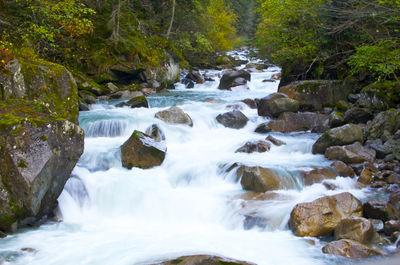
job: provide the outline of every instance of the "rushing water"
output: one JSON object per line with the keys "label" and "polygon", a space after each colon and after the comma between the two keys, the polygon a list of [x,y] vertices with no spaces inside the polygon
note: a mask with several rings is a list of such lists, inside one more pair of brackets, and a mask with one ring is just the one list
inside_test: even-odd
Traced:
{"label": "rushing water", "polygon": [[[217,89],[220,71],[210,71],[206,74],[214,77],[216,81],[198,85],[189,91],[177,83],[177,89],[169,93],[150,96],[148,100],[151,107],[147,109],[115,108],[116,102],[102,102],[92,106],[91,111],[80,113],[80,123],[86,132],[85,151],[59,199],[59,207],[63,222],[50,222],[35,229],[25,229],[0,241],[0,257],[8,261],[4,264],[65,265],[88,264],[98,265],[105,264],[129,265],[154,263],[160,260],[191,254],[215,254],[253,262],[260,265],[313,264],[335,264],[344,262],[321,253],[323,243],[317,240],[312,244],[307,239],[295,237],[287,227],[290,211],[299,202],[311,201],[319,197],[349,191],[361,200],[368,196],[367,191],[356,189],[355,179],[339,178],[330,181],[339,188],[333,191],[328,190],[321,184],[304,187],[301,180],[294,172],[303,169],[326,166],[330,164],[322,155],[311,155],[311,147],[319,135],[309,133],[273,134],[276,138],[285,141],[288,145],[278,147],[274,146],[267,153],[234,153],[245,141],[265,139],[266,135],[254,133],[256,126],[267,119],[257,115],[257,111],[240,102],[242,99],[263,97],[277,90],[278,83],[262,83],[280,69],[272,67],[259,73],[253,73],[249,91],[221,91]],[[235,162],[247,165],[256,165],[276,169],[294,182],[294,189],[277,191],[285,198],[245,204],[240,195],[245,193],[235,178],[235,170],[226,171]],[[135,168],[128,170],[121,166],[119,148],[129,137],[134,130],[144,131],[153,124],[157,124],[166,135],[167,155],[161,166],[145,170]],[[170,125],[154,118],[154,113],[176,104],[192,117],[195,126]],[[249,119],[247,126],[239,130],[225,128],[215,120],[216,116],[238,106]],[[254,212],[268,220],[266,227],[247,229],[243,226],[246,212]],[[206,99],[217,99],[221,103],[205,103]],[[23,248],[33,248],[33,252],[19,251]]]}

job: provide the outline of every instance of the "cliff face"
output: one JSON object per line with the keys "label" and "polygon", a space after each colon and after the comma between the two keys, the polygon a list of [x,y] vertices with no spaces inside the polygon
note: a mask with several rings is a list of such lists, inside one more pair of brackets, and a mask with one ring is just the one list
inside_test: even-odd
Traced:
{"label": "cliff face", "polygon": [[15,60],[8,65],[7,72],[0,73],[0,88],[1,92],[0,111],[0,165],[1,169],[0,176],[0,230],[7,231],[13,231],[19,226],[33,224],[51,214],[56,205],[59,196],[74,167],[83,151],[84,141],[84,132],[78,125],[78,117],[77,88],[76,83],[70,72],[63,66],[40,60]]}

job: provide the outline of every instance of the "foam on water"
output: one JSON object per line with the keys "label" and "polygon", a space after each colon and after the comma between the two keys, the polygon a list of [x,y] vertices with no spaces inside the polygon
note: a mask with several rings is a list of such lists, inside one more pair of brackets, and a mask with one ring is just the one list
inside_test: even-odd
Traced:
{"label": "foam on water", "polygon": [[[81,113],[80,122],[86,132],[85,151],[59,199],[59,208],[64,222],[58,223],[50,222],[38,228],[24,230],[1,240],[0,255],[28,247],[36,249],[36,253],[15,255],[7,259],[10,264],[31,264],[35,265],[56,264],[122,264],[147,264],[161,260],[189,254],[214,254],[254,262],[261,265],[312,264],[335,264],[337,259],[328,259],[320,250],[321,244],[310,245],[305,239],[295,237],[289,230],[287,224],[291,210],[297,203],[311,201],[322,196],[348,191],[362,199],[368,195],[362,190],[356,189],[354,180],[347,178],[339,178],[329,181],[338,187],[335,191],[328,190],[321,184],[304,187],[297,171],[331,164],[322,155],[311,155],[311,147],[319,135],[308,133],[272,134],[277,138],[286,142],[284,146],[273,146],[269,152],[247,154],[234,152],[247,141],[264,139],[266,135],[254,133],[255,126],[268,120],[257,115],[257,111],[240,102],[242,99],[263,97],[277,90],[278,83],[262,83],[278,70],[273,67],[262,73],[253,73],[249,91],[217,91],[219,71],[209,71],[217,81],[209,81],[190,90],[185,89],[179,84],[176,90],[166,94],[148,97],[151,108],[145,109],[115,108],[115,102],[105,102],[92,106],[90,111]],[[268,220],[268,225],[264,228],[244,229],[243,199],[239,196],[245,193],[236,179],[236,168],[227,173],[226,169],[236,162],[244,165],[268,167],[279,171],[293,182],[293,189],[282,190],[277,192],[288,199],[266,201],[256,206],[256,212]],[[145,131],[151,124],[157,124],[166,136],[167,156],[162,166],[144,170],[136,168],[129,170],[121,166],[119,147],[126,141],[134,130]],[[155,113],[172,105],[178,105],[192,117],[195,126],[169,125],[153,117]],[[249,119],[248,125],[240,130],[225,128],[215,120],[216,116],[231,109],[236,104]],[[222,103],[205,103],[204,99],[217,99]]]}

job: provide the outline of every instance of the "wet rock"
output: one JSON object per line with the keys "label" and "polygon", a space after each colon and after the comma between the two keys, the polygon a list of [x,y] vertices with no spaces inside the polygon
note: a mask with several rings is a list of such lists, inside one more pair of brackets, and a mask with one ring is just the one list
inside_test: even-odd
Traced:
{"label": "wet rock", "polygon": [[166,148],[164,144],[157,142],[152,138],[150,136],[143,133],[135,130],[131,136],[121,147],[121,157],[122,165],[130,170],[133,167],[137,167],[141,168],[146,169],[161,165],[165,158]]}
{"label": "wet rock", "polygon": [[256,212],[252,212],[254,213],[249,213],[243,216],[245,217],[245,218],[243,222],[243,227],[245,230],[249,230],[255,227],[258,227],[263,229],[267,227],[269,222],[268,218],[266,218]]}
{"label": "wet rock", "polygon": [[184,265],[222,265],[226,264],[226,265],[230,264],[235,265],[256,265],[253,263],[236,260],[224,257],[215,256],[207,255],[195,255],[191,256],[185,256],[179,257],[175,259],[154,264],[155,265],[177,265],[175,264]]}
{"label": "wet rock", "polygon": [[396,220],[400,220],[400,190],[398,190],[390,194],[389,199],[389,201],[386,206],[387,207],[388,217],[391,219]]}
{"label": "wet rock", "polygon": [[329,119],[329,124],[330,128],[333,128],[341,126],[345,124],[344,120],[344,116],[343,113],[339,112],[331,112],[333,113],[329,114],[328,121]]}
{"label": "wet rock", "polygon": [[216,118],[217,121],[226,127],[230,128],[239,129],[245,127],[248,121],[248,119],[242,112],[235,110],[219,115]]}
{"label": "wet rock", "polygon": [[388,216],[386,208],[386,202],[366,202],[363,206],[363,216],[367,218],[380,219],[378,220],[386,221],[388,220]]}
{"label": "wet rock", "polygon": [[104,98],[99,98],[102,99],[129,99],[138,97],[143,96],[144,96],[144,93],[140,91],[136,91],[122,90],[124,91],[119,91],[115,93],[109,95],[108,97]]}
{"label": "wet rock", "polygon": [[279,92],[287,94],[289,97],[298,101],[301,109],[314,110],[321,110],[325,106],[331,106],[335,105],[338,101],[343,100],[347,100],[348,95],[352,89],[351,85],[344,83],[340,81],[328,80],[309,80],[307,81],[299,81],[288,84],[290,85],[284,86],[279,88]]}
{"label": "wet rock", "polygon": [[312,151],[315,154],[319,153],[320,154],[324,154],[327,148],[331,146],[339,146],[344,145],[351,144],[358,141],[363,143],[363,132],[361,127],[357,125],[351,124],[346,124],[346,125],[336,128],[331,129],[323,134],[316,142],[313,146]]}
{"label": "wet rock", "polygon": [[257,104],[255,100],[247,98],[247,99],[242,100],[242,102],[246,104],[246,105],[252,109],[257,109]]}
{"label": "wet rock", "polygon": [[277,146],[287,145],[286,144],[286,143],[270,135],[266,137],[266,140],[270,141],[273,144]]}
{"label": "wet rock", "polygon": [[324,114],[320,114],[308,112],[303,112],[293,113],[287,112],[281,114],[277,120],[272,121],[268,123],[268,126],[271,131],[285,133],[299,131],[304,131],[311,130],[315,131],[322,132],[329,129],[328,124],[328,116]]}
{"label": "wet rock", "polygon": [[344,112],[350,109],[351,109],[352,105],[348,102],[344,100],[341,100],[337,102],[336,107],[337,110],[340,111]]}
{"label": "wet rock", "polygon": [[223,90],[231,90],[233,86],[234,87],[244,85],[249,81],[250,81],[251,77],[250,73],[244,70],[229,70],[224,73],[221,79],[219,84],[218,89]]}
{"label": "wet rock", "polygon": [[205,81],[203,77],[201,76],[200,72],[196,71],[192,71],[186,75],[185,78],[191,80],[196,83],[201,84],[203,84]]}
{"label": "wet rock", "polygon": [[345,192],[332,196],[326,196],[310,202],[297,204],[292,211],[289,223],[290,227],[295,234],[299,236],[324,236],[332,234],[332,233],[342,219],[352,216],[362,217],[362,203],[350,193]]}
{"label": "wet rock", "polygon": [[147,108],[149,107],[148,102],[145,96],[139,96],[131,99],[127,102],[123,102],[116,105],[116,107],[122,107],[127,106],[131,108],[138,108],[142,107]]}
{"label": "wet rock", "polygon": [[372,172],[369,170],[365,168],[364,168],[361,173],[357,181],[363,184],[367,185],[371,183],[372,181]]}
{"label": "wet rock", "polygon": [[400,185],[400,174],[396,173],[392,173],[391,175],[386,178],[386,182],[390,184],[396,184]]}
{"label": "wet rock", "polygon": [[84,103],[86,102],[79,101],[78,103],[79,111],[89,111],[89,107],[88,104]]}
{"label": "wet rock", "polygon": [[271,132],[271,130],[268,126],[268,123],[270,122],[266,122],[261,124],[260,124],[256,127],[255,132],[260,133],[266,133]]}
{"label": "wet rock", "polygon": [[194,88],[195,83],[191,80],[189,79],[184,78],[181,82],[183,84],[189,89]]}
{"label": "wet rock", "polygon": [[152,124],[151,126],[147,128],[145,133],[158,142],[165,141],[165,135],[161,129],[156,124]]}
{"label": "wet rock", "polygon": [[293,186],[287,179],[281,176],[273,170],[266,168],[259,167],[255,167],[241,166],[237,172],[237,178],[241,179],[241,183],[242,187],[246,190],[260,192],[264,192],[272,190],[276,190],[284,188],[289,188]]}
{"label": "wet rock", "polygon": [[3,232],[0,230],[0,238],[3,238],[7,237],[7,234]]}
{"label": "wet rock", "polygon": [[393,150],[386,145],[383,144],[381,139],[378,139],[374,140],[370,140],[366,141],[365,146],[370,148],[376,151],[376,156],[378,159],[382,159],[386,157],[386,155],[390,154]]}
{"label": "wet rock", "polygon": [[334,230],[334,235],[335,239],[348,239],[356,241],[365,244],[376,244],[382,242],[383,240],[376,231],[372,223],[367,219],[360,217],[349,217],[342,220]]}
{"label": "wet rock", "polygon": [[367,139],[371,139],[372,140],[380,138],[383,136],[385,131],[392,135],[398,130],[400,129],[400,109],[396,109],[398,110],[390,110],[383,112],[379,113],[372,121],[367,124],[366,131],[366,135]]}
{"label": "wet rock", "polygon": [[356,123],[354,124],[361,123],[367,123],[368,121],[373,119],[374,117],[371,111],[367,109],[361,108],[355,107],[357,108],[352,108],[346,111],[344,115],[344,119],[345,123]]}
{"label": "wet rock", "polygon": [[384,231],[385,235],[389,236],[398,231],[400,231],[400,221],[398,220],[389,220],[384,223]]}
{"label": "wet rock", "polygon": [[231,110],[243,110],[244,108],[242,105],[238,104],[230,104],[226,106],[226,109]]}
{"label": "wet rock", "polygon": [[350,258],[354,259],[371,257],[373,256],[382,255],[386,254],[383,251],[375,249],[355,241],[346,239],[335,241],[329,243],[322,248],[323,253]]}
{"label": "wet rock", "polygon": [[187,125],[191,127],[193,126],[193,122],[190,116],[183,111],[183,110],[178,107],[174,106],[166,110],[160,111],[155,114],[155,118],[157,118],[169,124],[178,124]]}
{"label": "wet rock", "polygon": [[325,156],[326,157],[331,160],[339,160],[346,163],[361,163],[367,161],[374,161],[375,157],[375,151],[371,149],[364,147],[358,142],[350,145],[340,146],[333,146],[326,149]]}
{"label": "wet rock", "polygon": [[308,172],[303,172],[302,174],[305,186],[306,185],[311,185],[315,183],[319,183],[327,179],[335,179],[337,175],[336,174],[335,172],[330,169],[326,168],[322,168],[320,169],[314,169]]}
{"label": "wet rock", "polygon": [[258,115],[261,116],[274,117],[278,117],[281,113],[288,112],[297,112],[299,108],[299,105],[297,101],[289,98],[284,94],[280,93],[274,93],[270,95],[261,99],[258,105]]}
{"label": "wet rock", "polygon": [[271,144],[268,142],[260,140],[261,141],[251,141],[246,143],[246,144],[235,151],[236,152],[250,153],[257,152],[261,153],[264,152],[269,151],[271,147]]}
{"label": "wet rock", "polygon": [[334,161],[330,166],[337,172],[339,176],[347,177],[351,177],[352,179],[355,175],[355,173],[354,171],[351,167],[346,165],[344,162],[340,161]]}
{"label": "wet rock", "polygon": [[79,91],[79,93],[78,94],[81,99],[87,104],[92,104],[96,103],[96,97],[92,94],[90,92],[84,91]]}
{"label": "wet rock", "polygon": [[24,225],[33,224],[51,215],[64,186],[83,151],[84,139],[84,132],[80,127],[69,121],[51,121],[45,125],[34,125],[28,124],[22,128],[23,134],[15,136],[10,133],[0,134],[0,165],[1,169],[0,188],[0,230],[7,231],[15,230],[18,225]]}

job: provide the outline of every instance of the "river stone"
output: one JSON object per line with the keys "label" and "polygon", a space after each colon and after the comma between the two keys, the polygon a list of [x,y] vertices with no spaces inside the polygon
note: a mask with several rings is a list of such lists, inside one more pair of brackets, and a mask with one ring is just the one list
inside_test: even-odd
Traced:
{"label": "river stone", "polygon": [[308,112],[301,112],[295,113],[287,112],[281,114],[277,120],[272,121],[268,123],[268,127],[271,131],[275,132],[279,132],[286,133],[298,131],[305,131],[310,130],[318,132],[323,132],[329,129],[328,122],[328,115]]}
{"label": "river stone", "polygon": [[297,100],[300,104],[300,109],[317,110],[321,110],[325,106],[334,106],[338,101],[343,100],[347,100],[348,95],[352,89],[351,85],[341,81],[333,80],[309,80],[305,81],[299,81],[288,84],[290,85],[284,86],[279,88],[279,92],[287,94],[291,98]]}
{"label": "river stone", "polygon": [[274,93],[262,99],[260,99],[258,106],[258,115],[261,116],[274,117],[278,117],[281,113],[288,112],[297,112],[299,109],[299,105],[297,101],[293,99],[288,98],[285,94],[278,93]]}
{"label": "river stone", "polygon": [[359,178],[356,180],[359,182],[366,185],[370,184],[372,181],[372,173],[369,169],[365,168],[364,168],[360,174]]}
{"label": "river stone", "polygon": [[364,258],[380,255],[384,255],[385,253],[383,251],[375,249],[365,245],[352,240],[346,239],[335,241],[329,243],[322,248],[323,253],[355,259]]}
{"label": "river stone", "polygon": [[85,91],[79,91],[79,93],[78,94],[81,99],[87,104],[95,104],[96,102],[96,97],[89,92]]}
{"label": "river stone", "polygon": [[139,96],[131,99],[127,102],[123,102],[116,105],[118,107],[122,107],[127,106],[133,108],[138,108],[142,107],[147,108],[149,107],[148,102],[145,96]]}
{"label": "river stone", "polygon": [[216,118],[217,121],[226,127],[230,128],[239,129],[245,127],[248,121],[248,119],[242,112],[237,110],[232,110],[234,111],[227,112],[223,114],[218,115]]}
{"label": "river stone", "polygon": [[345,162],[339,161],[334,161],[330,166],[337,172],[339,176],[348,177],[354,178],[355,174],[354,170],[349,166],[344,163]]}
{"label": "river stone", "polygon": [[366,161],[374,161],[376,154],[374,150],[362,146],[358,141],[353,144],[344,146],[333,146],[326,149],[325,156],[326,157],[331,160],[339,160],[346,163],[350,163],[354,164],[358,163],[362,163]]}
{"label": "river stone", "polygon": [[265,122],[260,124],[256,127],[255,132],[260,133],[266,133],[271,132],[271,130],[268,126],[269,122]]}
{"label": "river stone", "polygon": [[246,105],[252,109],[257,109],[257,102],[253,99],[248,98],[241,101],[246,104]]}
{"label": "river stone", "polygon": [[396,220],[400,220],[400,190],[398,190],[396,191],[391,193],[389,197],[389,201],[386,206],[387,208],[388,217],[391,219]]}
{"label": "river stone", "polygon": [[349,217],[342,220],[334,230],[334,239],[348,239],[356,241],[360,243],[369,245],[370,244],[376,244],[382,242],[382,239],[376,231],[371,221],[367,219],[360,217]]}
{"label": "river stone", "polygon": [[304,182],[305,185],[311,185],[315,183],[319,183],[327,179],[335,179],[337,175],[336,174],[333,170],[326,168],[323,168],[319,169],[314,169],[308,172],[302,172],[302,175]]}
{"label": "river stone", "polygon": [[243,85],[247,83],[247,81],[251,81],[251,74],[244,70],[229,70],[225,72],[224,73],[219,83],[218,89],[223,90],[231,90],[232,88],[233,87]]}
{"label": "river stone", "polygon": [[352,108],[346,111],[344,115],[344,122],[347,123],[356,123],[354,124],[361,123],[366,123],[370,120],[374,118],[374,117],[371,111],[367,109],[355,107],[356,108]]}
{"label": "river stone", "polygon": [[57,204],[57,199],[61,193],[65,184],[83,151],[84,139],[84,132],[80,127],[70,121],[64,121],[51,122],[46,125],[35,125],[27,124],[23,130],[23,134],[17,136],[11,135],[8,131],[0,136],[0,230],[7,231],[12,231],[17,221],[20,225],[26,225],[34,223],[47,215],[50,215]]}
{"label": "river stone", "polygon": [[120,91],[113,93],[106,97],[105,98],[101,97],[99,98],[102,99],[129,99],[144,96],[144,93],[140,91],[136,91],[124,90],[122,91]]}
{"label": "river stone", "polygon": [[388,216],[386,208],[386,202],[377,202],[373,201],[375,202],[367,202],[363,204],[363,216],[366,218],[378,219],[384,221],[384,222],[388,220]]}
{"label": "river stone", "polygon": [[326,236],[331,234],[342,219],[352,216],[362,217],[362,205],[360,201],[351,194],[346,192],[332,196],[326,196],[310,202],[297,204],[292,211],[289,225],[294,233],[299,236]]}
{"label": "river stone", "polygon": [[331,128],[333,128],[341,126],[345,124],[344,119],[344,115],[343,113],[334,111],[335,112],[330,113],[328,118],[329,122],[330,129]]}
{"label": "river stone", "polygon": [[178,107],[174,106],[166,110],[160,111],[155,114],[155,118],[157,118],[169,124],[180,124],[187,125],[191,127],[193,126],[193,122],[190,116],[183,111],[183,110]]}
{"label": "river stone", "polygon": [[178,265],[176,264],[183,265],[256,265],[256,264],[243,261],[236,260],[224,257],[208,255],[194,255],[192,256],[185,256],[179,257],[175,259],[154,264],[155,265]]}
{"label": "river stone", "polygon": [[156,141],[148,135],[141,132],[135,130],[128,140],[121,146],[121,157],[122,165],[130,170],[133,167],[137,167],[141,168],[146,169],[161,165],[165,158],[166,148],[164,144]]}
{"label": "river stone", "polygon": [[246,144],[235,151],[236,152],[250,153],[257,152],[261,153],[264,152],[269,151],[271,147],[271,145],[270,143],[265,141],[260,140],[258,141],[251,141],[244,143]]}
{"label": "river stone", "polygon": [[312,152],[315,154],[324,154],[327,148],[331,146],[339,146],[344,145],[351,144],[358,141],[363,143],[363,132],[361,127],[357,125],[351,124],[346,124],[346,125],[339,127],[331,129],[323,134],[315,143],[312,148]]}
{"label": "river stone", "polygon": [[241,183],[242,187],[246,190],[260,192],[264,192],[272,190],[277,190],[287,188],[291,188],[293,185],[285,178],[281,176],[273,170],[266,168],[259,167],[255,167],[241,166],[237,171],[237,175],[238,179],[241,179]]}
{"label": "river stone", "polygon": [[165,141],[166,138],[164,133],[163,132],[158,126],[157,124],[152,124],[151,126],[147,128],[145,133],[158,142]]}
{"label": "river stone", "polygon": [[270,135],[268,136],[267,136],[265,140],[267,140],[274,144],[274,145],[279,146],[286,145],[286,143]]}
{"label": "river stone", "polygon": [[366,129],[366,135],[367,139],[373,139],[371,140],[377,139],[382,137],[385,131],[392,135],[395,134],[396,131],[400,129],[400,109],[395,109],[397,110],[390,110],[383,112],[382,112],[375,116],[375,117],[372,121],[368,122]]}

